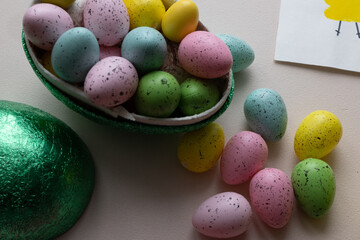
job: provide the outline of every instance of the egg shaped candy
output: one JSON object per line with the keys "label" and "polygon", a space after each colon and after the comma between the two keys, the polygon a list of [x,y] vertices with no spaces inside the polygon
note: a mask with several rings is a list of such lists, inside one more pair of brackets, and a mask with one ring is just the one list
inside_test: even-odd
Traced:
{"label": "egg shaped candy", "polygon": [[163,3],[166,9],[167,9],[176,2],[178,1],[176,0],[162,0]]}
{"label": "egg shaped candy", "polygon": [[189,116],[203,112],[213,107],[220,99],[221,95],[216,83],[216,79],[212,81],[208,79],[206,80],[194,78],[189,78],[182,82],[180,86],[181,90],[181,99],[179,105],[180,110],[185,116]]}
{"label": "egg shaped candy", "polygon": [[159,30],[161,26],[161,22],[163,17],[165,13],[165,6],[161,0],[124,0],[124,2],[128,11],[129,16],[130,20],[130,29],[134,29],[138,27],[145,26],[153,28]]}
{"label": "egg shaped candy", "polygon": [[294,194],[291,180],[283,171],[273,168],[265,168],[254,175],[250,182],[249,190],[252,207],[263,222],[273,228],[282,228],[288,223],[291,217],[294,203]]}
{"label": "egg shaped candy", "polygon": [[94,166],[92,157],[87,147],[77,134],[64,123],[51,115],[33,107],[23,104],[5,101],[0,101],[0,217],[0,240],[27,240],[54,239],[72,227],[83,213],[91,197],[94,186]]}
{"label": "egg shaped candy", "polygon": [[322,110],[311,112],[308,116],[307,115],[304,119],[300,124],[296,132],[294,142],[294,147],[297,157],[301,160],[312,157],[313,158],[321,158],[325,156],[331,152],[336,146],[339,142],[342,136],[342,126],[340,121],[333,113]]}
{"label": "egg shaped candy", "polygon": [[124,3],[122,0],[113,1],[111,0],[87,0],[84,10],[84,27],[88,29],[93,32],[97,39],[100,45],[109,46],[113,46],[121,42],[129,30],[130,25],[128,12]]}
{"label": "egg shaped candy", "polygon": [[200,129],[191,132],[185,133],[180,140],[177,151],[178,158],[183,166],[190,171],[195,172],[204,172],[209,170],[215,166],[219,159],[223,150],[225,142],[225,138],[223,128],[219,124],[215,123],[210,123],[210,124]]}
{"label": "egg shaped candy", "polygon": [[252,211],[249,202],[240,194],[233,192],[224,192],[215,195],[202,202],[195,212],[192,219],[192,224],[197,231],[207,236],[215,238],[229,238],[238,236],[247,231],[251,223],[252,217]]}
{"label": "egg shaped candy", "polygon": [[251,129],[255,132],[259,134],[267,141],[275,142],[281,139],[285,133],[287,124],[287,112],[285,104],[281,96],[275,91],[271,89],[265,88],[261,88],[255,90],[248,95],[245,101],[244,106],[244,111],[247,122]]}
{"label": "egg shaped candy", "polygon": [[162,31],[165,36],[172,41],[176,42],[180,42],[184,37],[190,33],[195,31],[197,27],[199,18],[199,13],[197,5],[191,0],[179,0],[172,5],[166,12],[163,17],[162,22]]}
{"label": "egg shaped candy", "polygon": [[232,71],[235,73],[245,69],[246,68],[250,66],[253,62],[255,58],[255,55],[253,49],[246,42],[239,38],[238,37],[226,34],[216,34],[216,36],[220,38],[229,48],[231,52],[233,59]]}
{"label": "egg shaped candy", "polygon": [[46,3],[48,3],[56,5],[61,7],[62,8],[66,9],[70,7],[75,1],[76,0],[41,0],[41,2]]}
{"label": "egg shaped candy", "polygon": [[142,115],[153,117],[169,117],[176,109],[180,101],[181,95],[180,86],[176,79],[170,74],[166,72],[162,71],[155,71],[145,75],[140,79],[138,87],[134,97],[136,112]]}
{"label": "egg shaped candy", "polygon": [[167,50],[167,46],[166,41],[162,34],[154,28],[146,27],[138,27],[138,28],[131,30],[126,36],[122,43],[121,50],[121,55],[125,58],[129,60],[136,68],[139,72],[144,73],[159,69],[164,62],[166,56]]}
{"label": "egg shaped candy", "polygon": [[23,24],[24,32],[29,41],[39,48],[43,49],[48,51],[52,49],[55,43],[62,34],[70,29],[74,27],[73,21],[70,16],[65,10],[58,6],[52,4],[44,3],[34,5],[27,10],[23,18]]}
{"label": "egg shaped candy", "polygon": [[84,84],[84,89],[85,93],[93,103],[107,107],[113,107],[121,104],[127,101],[135,94],[138,84],[138,76],[135,68],[127,59],[120,57],[108,57],[103,59],[94,65],[87,74]]}
{"label": "egg shaped candy", "polygon": [[248,131],[242,131],[233,136],[226,144],[220,162],[221,177],[225,183],[232,185],[240,184],[250,180],[253,175],[257,172],[262,169],[267,160],[268,156],[268,150],[267,145],[263,138],[258,134]]}
{"label": "egg shaped candy", "polygon": [[320,218],[327,214],[332,205],[335,196],[336,186],[335,179],[333,171],[329,165],[325,162],[321,160],[313,158],[308,158],[298,163],[295,167],[292,173],[291,179],[294,190],[295,196],[300,205],[301,209],[308,215],[313,218]]}
{"label": "egg shaped candy", "polygon": [[83,82],[88,72],[94,64],[99,61],[100,52],[98,43],[95,37],[91,31],[85,28],[81,27],[77,27],[69,30],[62,35],[58,40],[54,46],[52,53],[51,58],[52,65],[54,70],[60,78],[68,82],[72,83],[76,83]]}
{"label": "egg shaped candy", "polygon": [[209,32],[203,31],[196,31],[187,35],[180,43],[178,51],[179,61],[182,67],[188,72],[196,77],[208,79],[217,78],[222,76],[229,72],[232,66],[232,56],[230,51],[226,44],[219,38],[213,34]]}

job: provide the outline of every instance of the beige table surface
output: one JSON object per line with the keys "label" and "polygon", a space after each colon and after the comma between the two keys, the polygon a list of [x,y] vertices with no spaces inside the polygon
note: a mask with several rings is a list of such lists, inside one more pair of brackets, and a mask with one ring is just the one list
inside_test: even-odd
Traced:
{"label": "beige table surface", "polygon": [[[130,133],[95,123],[70,110],[53,96],[49,92],[36,77],[25,57],[21,44],[22,17],[31,2],[24,0],[1,1],[0,28],[0,99],[25,103],[47,111],[65,122],[78,133],[90,148],[96,165],[96,184],[93,196],[87,209],[75,226],[59,238],[59,240],[113,240],[118,239],[133,240],[200,240],[210,239],[197,233],[193,228],[191,222],[192,215],[199,204],[210,196],[223,191],[234,191],[242,194],[248,198],[248,184],[236,186],[228,186],[220,180],[218,164],[212,171],[201,174],[190,173],[182,167],[177,159],[176,150],[181,134],[165,135],[147,135]],[[246,97],[253,90],[264,87],[271,88],[280,93],[286,104],[288,112],[288,124],[286,133],[281,141],[269,144],[269,158],[265,167],[276,167],[291,175],[292,170],[298,161],[293,150],[293,139],[297,128],[304,117],[313,111],[321,109],[331,111],[339,117],[344,127],[342,140],[336,148],[326,159],[334,171],[337,183],[337,191],[332,208],[324,218],[315,220],[308,217],[295,205],[291,220],[284,229],[275,230],[266,226],[256,217],[247,233],[235,239],[243,240],[268,239],[282,240],[287,239],[360,239],[360,74],[326,68],[274,62],[274,55],[280,5],[280,0],[195,0],[200,10],[200,20],[214,33],[228,33],[239,37],[250,43],[257,57],[251,67],[235,75],[236,86],[233,100],[229,108],[216,122],[223,126],[227,140],[239,131],[248,129],[243,110],[243,104]]]}

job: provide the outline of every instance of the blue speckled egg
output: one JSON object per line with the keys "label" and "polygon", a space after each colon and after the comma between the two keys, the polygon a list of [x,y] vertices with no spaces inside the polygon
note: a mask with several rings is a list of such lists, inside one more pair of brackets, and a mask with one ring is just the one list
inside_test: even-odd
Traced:
{"label": "blue speckled egg", "polygon": [[124,39],[121,48],[121,55],[132,63],[135,67],[140,73],[144,73],[156,70],[160,68],[164,61],[166,56],[167,50],[167,46],[166,41],[162,34],[154,28],[146,27],[138,27],[129,32]]}
{"label": "blue speckled egg", "polygon": [[276,141],[280,140],[283,136],[285,132],[287,124],[287,113],[285,104],[281,96],[275,91],[271,89],[261,88],[256,90],[249,94],[245,101],[244,106],[244,110],[245,116],[250,127],[253,131],[259,134],[267,141]]}
{"label": "blue speckled egg", "polygon": [[67,31],[62,35],[60,37],[55,44],[51,56],[51,62],[54,70],[59,77],[64,80],[71,83],[76,83],[83,82],[88,72],[94,64],[95,65],[99,60],[100,54],[99,46],[96,38],[93,33],[89,30],[85,28],[81,27],[77,27]]}
{"label": "blue speckled egg", "polygon": [[229,48],[231,52],[233,59],[232,71],[235,73],[240,71],[246,68],[252,64],[255,58],[255,55],[253,50],[246,42],[239,38],[231,35],[225,34],[217,34],[216,36],[220,38]]}

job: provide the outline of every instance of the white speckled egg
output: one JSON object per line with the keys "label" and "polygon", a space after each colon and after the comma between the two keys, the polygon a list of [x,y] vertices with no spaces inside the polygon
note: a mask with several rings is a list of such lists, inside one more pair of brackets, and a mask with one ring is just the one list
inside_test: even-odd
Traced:
{"label": "white speckled egg", "polygon": [[103,59],[93,66],[87,75],[84,84],[84,90],[89,99],[96,104],[108,107],[116,106],[123,103],[132,97],[136,91],[138,83],[138,76],[134,66],[127,60],[121,57],[108,57]]}
{"label": "white speckled egg", "polygon": [[225,34],[217,34],[216,36],[220,38],[229,48],[231,52],[233,59],[233,64],[232,69],[234,73],[238,72],[246,68],[252,64],[255,58],[255,55],[253,49],[246,42],[239,38],[231,35]]}
{"label": "white speckled egg", "polygon": [[202,78],[208,79],[217,78],[222,76],[229,72],[232,66],[233,59],[230,51],[226,44],[219,38],[213,34],[209,32],[203,31],[196,31],[187,35],[180,43],[178,51],[179,61],[181,65],[186,71],[195,76]]}
{"label": "white speckled egg", "polygon": [[42,49],[47,50],[51,50],[58,39],[63,33],[70,29],[74,27],[73,22],[70,16],[65,10],[58,6],[52,4],[44,3],[34,5],[27,10],[23,18],[23,26],[26,37],[36,46]]}
{"label": "white speckled egg", "polygon": [[281,170],[273,168],[265,168],[254,175],[250,182],[249,190],[252,206],[262,221],[271,227],[276,228],[282,228],[288,223],[291,217],[294,203],[294,194],[292,184],[290,178]]}
{"label": "white speckled egg", "polygon": [[167,46],[166,41],[162,34],[154,28],[148,27],[139,27],[130,31],[126,36],[123,42],[122,41],[121,52],[122,56],[127,59],[132,63],[133,63],[137,70],[142,73],[145,73],[159,69],[164,62],[167,52]]}
{"label": "white speckled egg", "polygon": [[98,43],[95,37],[92,32],[85,28],[81,27],[76,27],[69,30],[62,35],[55,44],[51,56],[51,62],[54,70],[59,77],[64,80],[68,82],[75,83],[83,82],[88,72],[91,68],[99,60],[100,52]]}
{"label": "white speckled egg", "polygon": [[124,3],[122,0],[112,1],[114,0],[87,0],[84,10],[84,26],[94,33],[100,45],[111,46],[115,45],[121,42],[129,30],[130,25],[128,12]]}
{"label": "white speckled egg", "polygon": [[231,185],[241,184],[247,181],[257,172],[262,169],[267,160],[268,156],[268,148],[266,143],[262,137],[258,134],[253,132],[247,131],[242,131],[233,136],[227,143],[223,151],[222,156],[220,162],[221,176],[224,182]]}
{"label": "white speckled egg", "polygon": [[287,124],[287,112],[285,104],[281,96],[275,91],[271,89],[265,88],[261,88],[255,90],[249,94],[245,101],[244,106],[244,110],[245,116],[250,127],[253,131],[259,134],[267,141],[277,141],[281,139],[285,133]]}
{"label": "white speckled egg", "polygon": [[252,211],[249,202],[240,194],[233,192],[224,192],[215,195],[204,201],[198,208],[193,216],[192,221],[194,228],[199,232],[207,236],[217,238],[231,238],[242,234],[249,228],[252,218]]}

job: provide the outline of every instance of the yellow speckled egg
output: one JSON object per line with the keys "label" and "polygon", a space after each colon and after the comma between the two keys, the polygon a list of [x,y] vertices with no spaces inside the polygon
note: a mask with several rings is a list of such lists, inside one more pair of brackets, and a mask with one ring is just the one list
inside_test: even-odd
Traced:
{"label": "yellow speckled egg", "polygon": [[69,8],[75,1],[76,0],[41,0],[42,3],[49,3],[57,5],[65,9]]}
{"label": "yellow speckled egg", "polygon": [[42,57],[42,61],[43,65],[45,68],[46,69],[51,73],[56,76],[58,76],[55,72],[52,66],[51,61],[51,51],[48,51],[44,53]]}
{"label": "yellow speckled egg", "polygon": [[123,0],[124,3],[128,11],[129,16],[130,20],[130,30],[141,26],[145,26],[154,28],[158,30],[160,29],[162,19],[165,13],[165,6],[161,0]]}
{"label": "yellow speckled egg", "polygon": [[190,132],[189,132],[182,136],[178,145],[177,153],[180,161],[183,166],[190,171],[199,173],[204,172],[210,169],[215,166],[217,162],[220,157],[224,147],[225,141],[224,133],[223,129],[219,124],[215,123],[210,123],[210,124],[200,129]]}
{"label": "yellow speckled egg", "polygon": [[311,158],[321,158],[327,155],[333,150],[340,140],[342,136],[342,126],[340,121],[333,113],[323,110],[319,110],[311,113],[307,116],[304,119],[300,124],[295,135],[294,145],[294,149],[297,156],[300,160]]}
{"label": "yellow speckled egg", "polygon": [[192,32],[196,30],[198,24],[199,14],[198,7],[193,1],[189,0],[179,0],[172,5],[166,12],[162,20],[162,25],[161,23],[162,30],[165,36],[169,39],[175,42],[179,42],[187,35]]}

